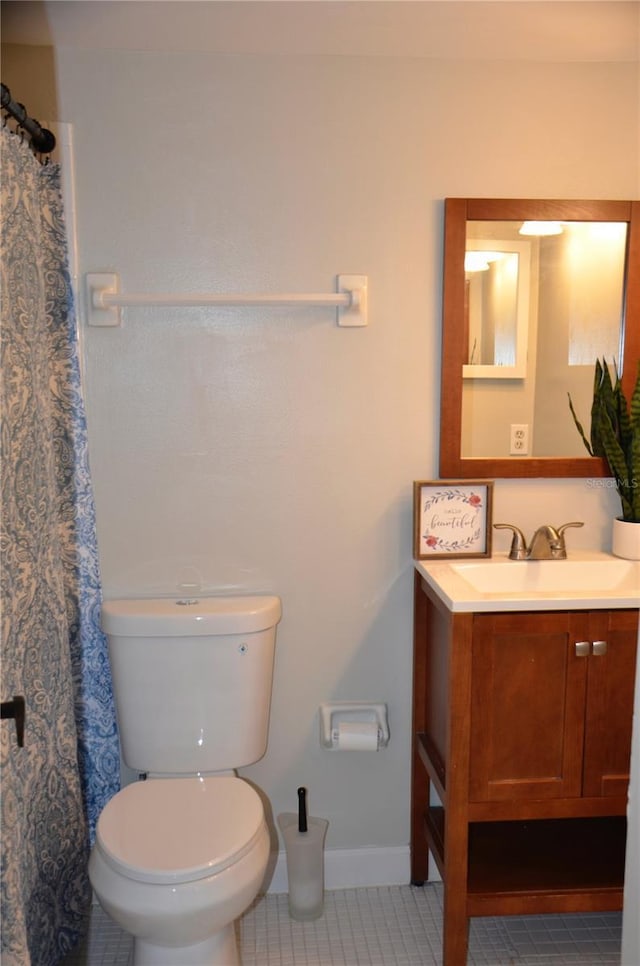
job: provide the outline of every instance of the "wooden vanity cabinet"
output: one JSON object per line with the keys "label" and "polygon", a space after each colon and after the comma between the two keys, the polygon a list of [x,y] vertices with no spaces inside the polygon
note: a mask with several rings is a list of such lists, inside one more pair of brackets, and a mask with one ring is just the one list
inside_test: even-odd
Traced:
{"label": "wooden vanity cabinet", "polygon": [[[420,883],[428,878],[428,852],[432,853],[444,881],[444,966],[465,966],[467,954],[468,919],[472,916],[615,910],[622,908],[627,794],[639,610],[548,611],[483,613],[450,613],[416,571],[415,588],[412,827],[412,882]],[[440,803],[432,804],[432,788]]]}

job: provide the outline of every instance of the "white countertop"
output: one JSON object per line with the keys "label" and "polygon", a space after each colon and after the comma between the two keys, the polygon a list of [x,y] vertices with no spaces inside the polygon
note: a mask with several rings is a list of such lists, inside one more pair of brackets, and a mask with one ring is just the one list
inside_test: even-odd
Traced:
{"label": "white countertop", "polygon": [[462,558],[413,561],[425,583],[452,612],[485,612],[531,610],[602,609],[640,608],[640,561],[628,561],[600,551],[569,551],[568,559],[563,561],[510,561],[507,554],[497,554],[489,558]]}

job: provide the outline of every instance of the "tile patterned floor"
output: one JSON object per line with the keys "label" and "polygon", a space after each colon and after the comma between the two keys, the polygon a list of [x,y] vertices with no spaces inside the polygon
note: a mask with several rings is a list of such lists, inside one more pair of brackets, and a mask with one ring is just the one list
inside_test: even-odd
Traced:
{"label": "tile patterned floor", "polygon": [[[239,923],[242,966],[441,966],[442,885],[433,884],[420,888],[409,886],[368,888],[326,892],[323,917],[311,923],[300,923],[289,919],[286,895],[269,895],[258,900]],[[473,919],[471,924],[468,966],[618,966],[620,960],[621,914],[601,914]],[[63,966],[131,966],[132,941],[99,908],[94,905],[87,940],[65,960]]]}

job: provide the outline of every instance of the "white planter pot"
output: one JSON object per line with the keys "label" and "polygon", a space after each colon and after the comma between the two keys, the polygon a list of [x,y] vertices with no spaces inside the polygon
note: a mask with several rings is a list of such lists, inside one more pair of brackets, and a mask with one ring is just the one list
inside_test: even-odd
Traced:
{"label": "white planter pot", "polygon": [[612,545],[612,553],[619,557],[632,560],[640,560],[640,522],[628,522],[616,517],[613,522]]}

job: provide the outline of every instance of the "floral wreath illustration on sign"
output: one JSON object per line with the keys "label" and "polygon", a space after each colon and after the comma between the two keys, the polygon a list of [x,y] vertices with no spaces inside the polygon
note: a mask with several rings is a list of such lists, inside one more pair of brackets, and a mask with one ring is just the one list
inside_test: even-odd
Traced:
{"label": "floral wreath illustration on sign", "polygon": [[490,552],[490,533],[492,490],[492,481],[415,481],[414,486],[414,556],[418,559],[452,555],[471,556],[488,556]]}

